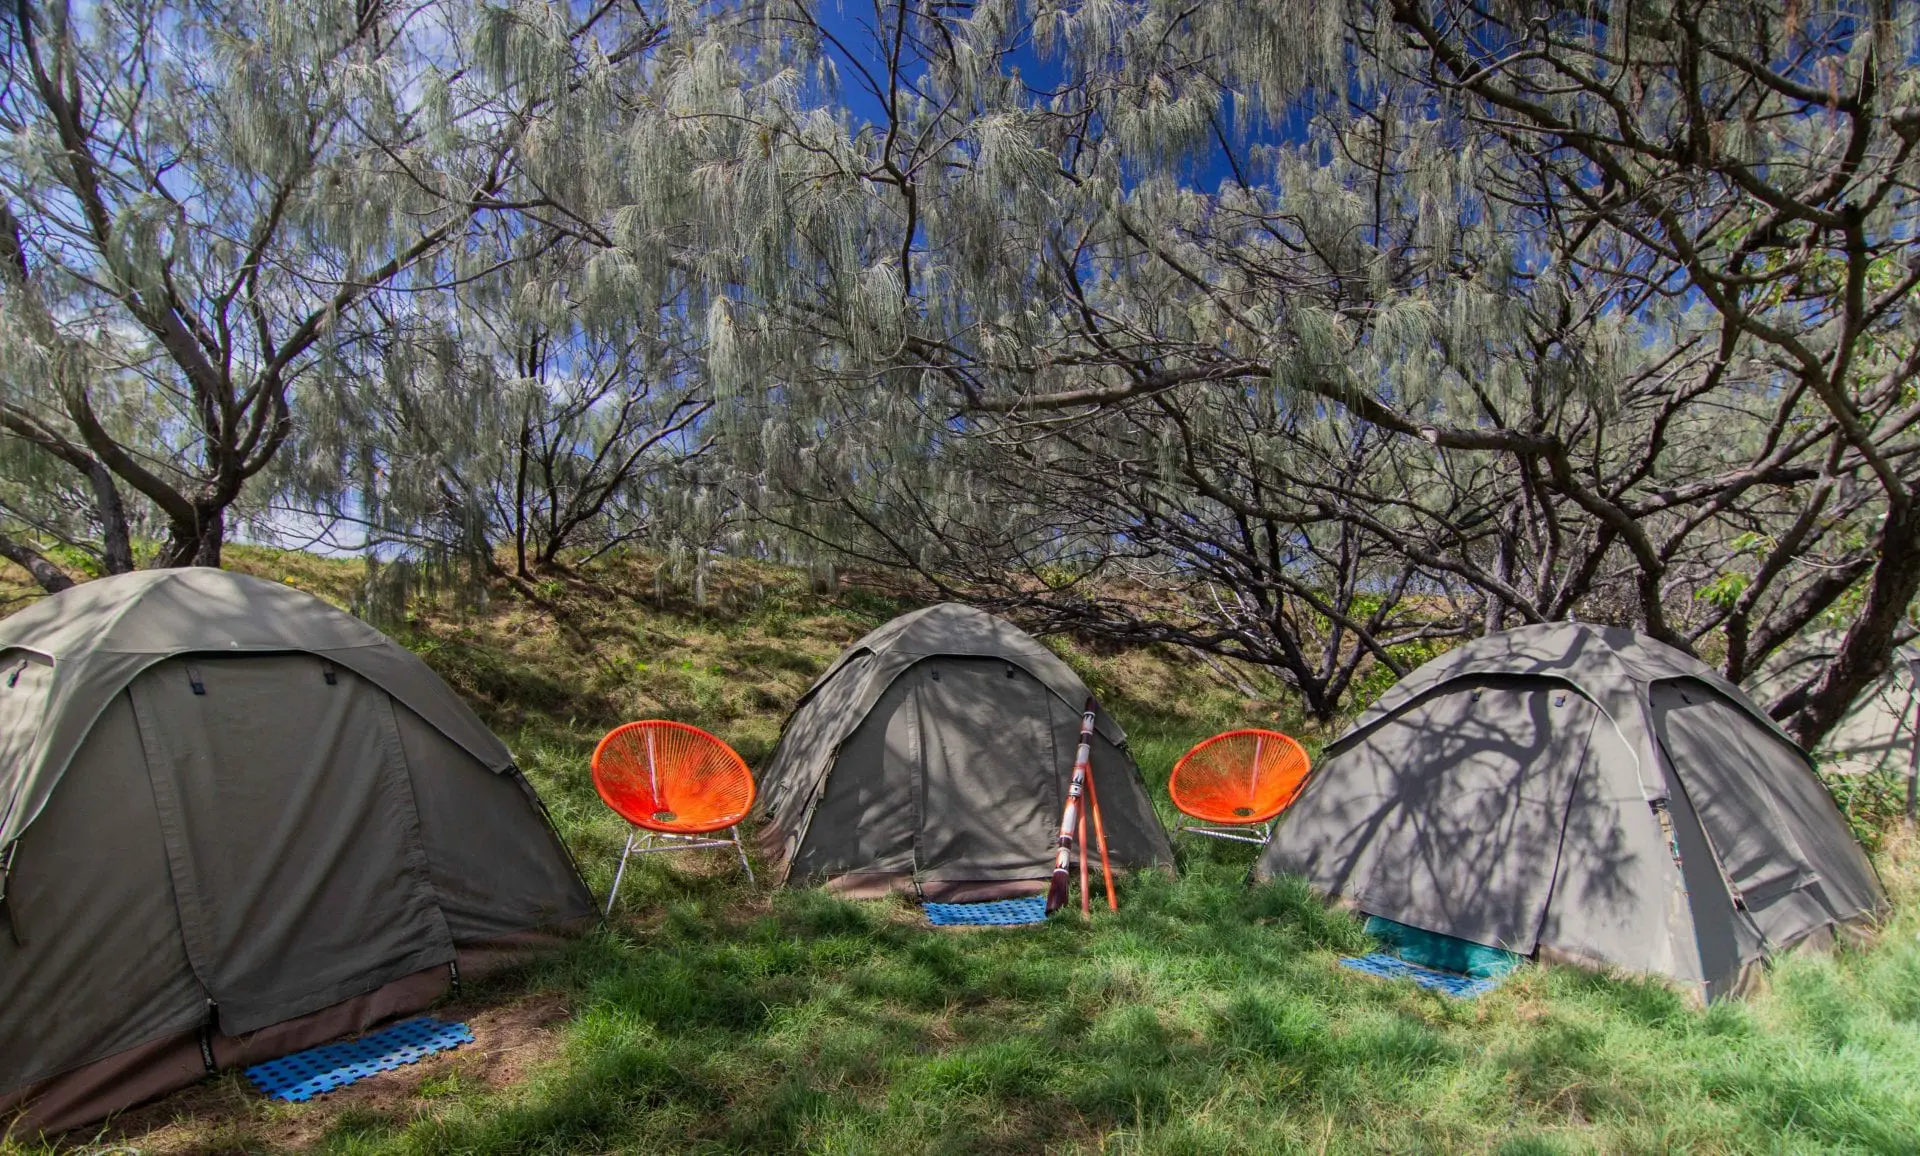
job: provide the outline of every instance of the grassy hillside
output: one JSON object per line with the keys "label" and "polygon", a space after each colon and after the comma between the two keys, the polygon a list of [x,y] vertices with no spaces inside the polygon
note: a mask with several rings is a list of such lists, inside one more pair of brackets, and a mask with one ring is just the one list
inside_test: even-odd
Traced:
{"label": "grassy hillside", "polygon": [[[1184,845],[1181,877],[1125,880],[1121,913],[1009,931],[927,930],[907,905],[750,889],[722,855],[644,861],[631,870],[616,917],[565,955],[469,992],[446,1011],[475,1025],[477,1044],[302,1106],[267,1104],[232,1073],[124,1119],[112,1135],[142,1152],[541,1153],[813,1151],[828,1152],[1915,1152],[1920,1129],[1920,853],[1896,835],[1879,855],[1902,912],[1872,949],[1784,962],[1762,997],[1695,1012],[1662,986],[1528,967],[1492,994],[1467,1003],[1354,975],[1335,961],[1368,946],[1357,925],[1291,886],[1245,886],[1252,847]],[[827,598],[788,571],[740,565],[721,572],[704,611],[675,596],[656,603],[649,565],[631,560],[534,590],[541,603],[501,589],[483,610],[424,602],[392,629],[467,696],[520,754],[599,893],[608,885],[623,829],[594,798],[586,772],[591,743],[618,720],[664,715],[710,727],[757,763],[770,750],[786,708],[844,645],[908,604],[908,598],[861,589]],[[1163,807],[1166,772],[1189,743],[1227,724],[1291,721],[1228,691],[1203,665],[1169,652],[1108,652],[1058,643],[1134,736],[1134,750]],[[345,602],[359,583],[357,564],[237,549],[231,564]]]}

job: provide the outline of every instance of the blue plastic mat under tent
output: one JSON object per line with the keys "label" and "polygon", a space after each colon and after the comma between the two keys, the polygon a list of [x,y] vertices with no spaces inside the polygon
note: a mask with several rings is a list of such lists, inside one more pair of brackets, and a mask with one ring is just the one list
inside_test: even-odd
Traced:
{"label": "blue plastic mat under tent", "polygon": [[1045,896],[1032,897],[979,903],[924,903],[923,908],[930,922],[936,926],[1011,926],[1046,923]]}
{"label": "blue plastic mat under tent", "polygon": [[1342,966],[1384,979],[1411,979],[1422,987],[1461,999],[1474,998],[1498,986],[1499,979],[1470,977],[1419,966],[1382,953],[1373,953],[1363,957],[1342,957],[1339,962]]}
{"label": "blue plastic mat under tent", "polygon": [[247,1068],[244,1074],[268,1097],[299,1103],[345,1086],[367,1076],[418,1062],[433,1054],[474,1041],[469,1027],[424,1016],[408,1020],[353,1041],[319,1046]]}
{"label": "blue plastic mat under tent", "polygon": [[1365,933],[1381,942],[1387,954],[1409,963],[1441,972],[1448,972],[1480,979],[1499,979],[1514,970],[1523,961],[1523,957],[1510,951],[1422,929],[1370,914],[1364,924]]}

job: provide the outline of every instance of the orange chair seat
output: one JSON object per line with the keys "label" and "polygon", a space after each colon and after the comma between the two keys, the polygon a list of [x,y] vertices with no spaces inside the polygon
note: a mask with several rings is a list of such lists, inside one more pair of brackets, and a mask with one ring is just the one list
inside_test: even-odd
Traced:
{"label": "orange chair seat", "polygon": [[755,800],[755,784],[745,762],[725,743],[697,727],[672,721],[650,720],[625,724],[603,737],[592,756],[592,775],[597,792],[610,808],[639,828],[664,834],[693,835],[717,832],[735,826],[747,816]]}
{"label": "orange chair seat", "polygon": [[1311,764],[1304,748],[1289,736],[1270,730],[1242,729],[1214,736],[1193,747],[1175,766],[1169,782],[1170,799],[1182,813],[1207,822],[1229,825],[1255,825],[1267,822],[1283,811],[1297,796],[1309,772]]}

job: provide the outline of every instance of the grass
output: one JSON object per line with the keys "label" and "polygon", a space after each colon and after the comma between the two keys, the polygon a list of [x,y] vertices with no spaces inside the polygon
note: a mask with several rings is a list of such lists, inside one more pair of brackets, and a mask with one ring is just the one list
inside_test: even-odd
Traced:
{"label": "grass", "polygon": [[392,1112],[338,1120],[317,1146],[326,1153],[895,1152],[1911,1152],[1920,1130],[1920,955],[1911,918],[1894,926],[1876,950],[1786,961],[1765,997],[1697,1013],[1663,987],[1535,968],[1469,1004],[1345,973],[1334,959],[1367,946],[1355,923],[1290,885],[1245,886],[1243,855],[1223,847],[1189,861],[1179,881],[1153,876],[1128,882],[1122,913],[1016,931],[940,932],[917,927],[902,904],[843,902],[815,892],[752,893],[726,872],[694,873],[647,863],[619,919],[569,953],[500,987],[561,990],[574,1010],[561,1055],[524,1086],[431,1096]]}
{"label": "grass", "polygon": [[[1335,961],[1369,946],[1357,923],[1287,883],[1247,886],[1250,846],[1182,845],[1181,875],[1124,879],[1122,912],[1026,929],[937,931],[922,927],[904,902],[844,902],[816,892],[753,890],[719,853],[631,867],[615,919],[562,955],[485,985],[482,999],[558,996],[569,1010],[554,1050],[526,1079],[502,1085],[443,1074],[376,1108],[285,1107],[236,1096],[238,1112],[174,1126],[190,1150],[256,1152],[281,1144],[289,1120],[309,1121],[298,1146],[330,1154],[745,1152],[901,1153],[1064,1152],[1912,1153],[1920,1144],[1920,849],[1896,832],[1878,853],[1901,913],[1871,948],[1784,960],[1763,996],[1697,1012],[1664,987],[1555,968],[1526,968],[1490,995],[1466,1003],[1352,974]],[[715,728],[756,762],[770,750],[783,710],[843,645],[905,604],[873,592],[827,599],[771,567],[726,573],[713,609],[652,602],[650,575],[605,572],[554,593],[550,610],[503,598],[482,612],[425,605],[400,631],[512,741],[602,895],[623,833],[590,792],[585,757],[600,732],[620,718],[660,712]],[[1133,749],[1163,808],[1166,772],[1186,745],[1222,726],[1273,719],[1270,705],[1243,702],[1177,655],[1061,646],[1133,734]],[[353,586],[349,566],[236,551],[236,563],[343,601]]]}

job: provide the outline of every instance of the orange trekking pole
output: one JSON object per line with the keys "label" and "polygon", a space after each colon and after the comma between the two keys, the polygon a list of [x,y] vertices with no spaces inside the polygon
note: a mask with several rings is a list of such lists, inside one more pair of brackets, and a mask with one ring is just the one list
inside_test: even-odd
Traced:
{"label": "orange trekking pole", "polygon": [[[1094,777],[1089,763],[1089,772],[1086,780],[1088,804],[1092,812],[1094,829],[1100,855],[1104,887],[1110,910],[1117,912],[1118,908],[1108,856],[1108,848]],[[1086,884],[1083,874],[1082,887],[1084,892]]]}
{"label": "orange trekking pole", "polygon": [[1087,828],[1087,811],[1091,805],[1091,773],[1085,781],[1089,791],[1088,798],[1088,805],[1082,808],[1077,824],[1076,845],[1078,854],[1080,882],[1080,903],[1083,920],[1090,919],[1090,897]]}

